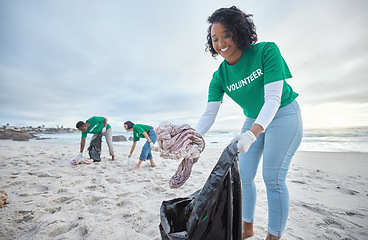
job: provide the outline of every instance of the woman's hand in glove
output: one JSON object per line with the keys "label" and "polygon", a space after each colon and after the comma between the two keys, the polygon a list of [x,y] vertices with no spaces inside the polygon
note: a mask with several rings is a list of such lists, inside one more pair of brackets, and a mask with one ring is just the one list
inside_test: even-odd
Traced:
{"label": "woman's hand in glove", "polygon": [[255,140],[256,142],[256,138],[252,132],[248,130],[244,133],[236,136],[231,142],[237,142],[238,150],[238,152],[244,153],[248,151],[251,145]]}

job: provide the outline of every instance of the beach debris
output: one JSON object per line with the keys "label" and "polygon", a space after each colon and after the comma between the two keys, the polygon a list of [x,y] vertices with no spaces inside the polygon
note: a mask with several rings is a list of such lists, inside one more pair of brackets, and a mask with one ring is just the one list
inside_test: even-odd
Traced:
{"label": "beach debris", "polygon": [[85,164],[90,164],[94,161],[86,158],[81,157],[83,156],[78,155],[74,158],[70,160],[72,161],[70,161],[72,165]]}
{"label": "beach debris", "polygon": [[188,125],[189,124],[175,125],[167,121],[166,121],[159,124],[155,131],[157,135],[158,148],[153,150],[159,151],[161,157],[168,159],[183,159],[181,163],[180,163],[176,172],[169,181],[170,188],[177,188],[183,185],[190,176],[193,165],[199,160],[200,154],[205,148],[205,142],[201,135]]}
{"label": "beach debris", "polygon": [[7,202],[8,197],[7,193],[5,191],[1,190],[0,191],[0,208],[2,208],[4,204],[9,204],[8,200]]}

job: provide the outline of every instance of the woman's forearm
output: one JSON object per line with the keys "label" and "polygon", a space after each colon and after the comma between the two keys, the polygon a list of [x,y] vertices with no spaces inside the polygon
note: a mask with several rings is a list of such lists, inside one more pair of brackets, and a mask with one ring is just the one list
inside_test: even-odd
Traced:
{"label": "woman's forearm", "polygon": [[142,134],[150,144],[151,140],[152,139],[150,139],[148,134],[145,132],[142,133]]}
{"label": "woman's forearm", "polygon": [[131,156],[133,152],[134,152],[136,144],[136,142],[133,142],[133,144],[131,148],[130,154]]}

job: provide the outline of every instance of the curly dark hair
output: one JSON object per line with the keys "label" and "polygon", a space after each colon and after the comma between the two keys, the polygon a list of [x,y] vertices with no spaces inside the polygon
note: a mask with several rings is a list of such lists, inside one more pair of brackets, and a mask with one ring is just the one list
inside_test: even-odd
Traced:
{"label": "curly dark hair", "polygon": [[213,24],[217,22],[222,24],[229,32],[232,36],[233,41],[239,49],[243,49],[245,50],[251,47],[251,44],[257,43],[257,36],[255,24],[251,18],[254,15],[245,13],[233,5],[232,7],[228,8],[221,8],[215,11],[207,20],[210,25],[208,28],[207,35],[206,51],[209,51],[213,57],[216,57],[218,53],[214,49],[212,45],[211,29]]}

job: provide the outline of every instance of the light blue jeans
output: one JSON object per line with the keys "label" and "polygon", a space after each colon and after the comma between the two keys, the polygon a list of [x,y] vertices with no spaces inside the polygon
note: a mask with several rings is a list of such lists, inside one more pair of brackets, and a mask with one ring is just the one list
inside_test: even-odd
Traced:
{"label": "light blue jeans", "polygon": [[[257,172],[258,166],[263,153],[263,179],[267,189],[268,209],[268,232],[275,236],[280,236],[283,234],[287,221],[289,209],[289,195],[286,183],[286,177],[291,160],[296,151],[301,143],[303,132],[302,120],[299,106],[297,102],[293,102],[279,109],[274,118],[264,132],[259,135],[256,141],[252,144],[247,153],[243,153],[239,154],[240,168],[242,183],[243,198],[242,201],[242,220],[249,223],[253,222],[256,203],[256,188],[254,180]],[[255,120],[247,118],[244,123],[242,130],[244,132],[250,129]]]}
{"label": "light blue jeans", "polygon": [[[150,160],[153,158],[152,156],[150,144],[149,144],[147,140],[146,143],[143,145],[141,153],[139,159],[143,161]],[[148,133],[149,137],[153,143],[156,143],[157,139],[156,133],[155,132],[153,128],[152,127]]]}

